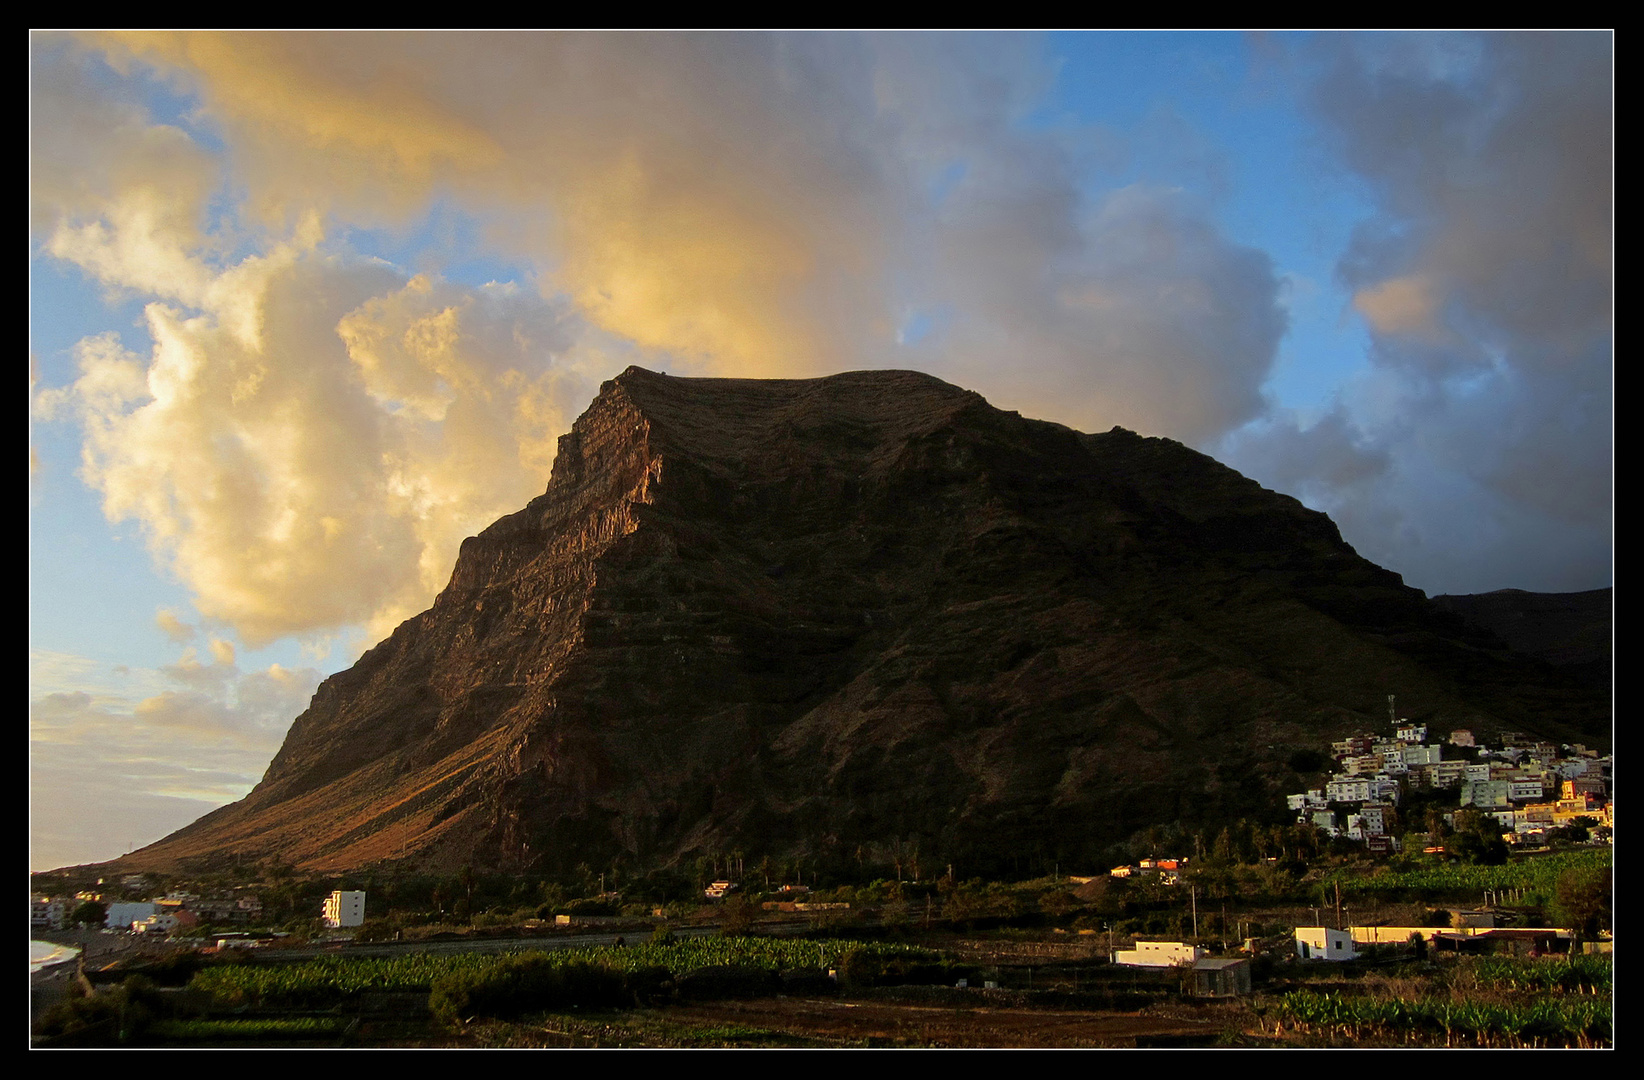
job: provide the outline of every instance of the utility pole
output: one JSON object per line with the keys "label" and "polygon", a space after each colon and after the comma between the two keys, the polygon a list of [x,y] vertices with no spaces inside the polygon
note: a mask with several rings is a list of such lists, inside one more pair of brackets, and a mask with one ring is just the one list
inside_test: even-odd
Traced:
{"label": "utility pole", "polygon": [[1198,930],[1196,906],[1196,886],[1190,886],[1190,899],[1192,907],[1192,918],[1193,934],[1195,941],[1199,937]]}

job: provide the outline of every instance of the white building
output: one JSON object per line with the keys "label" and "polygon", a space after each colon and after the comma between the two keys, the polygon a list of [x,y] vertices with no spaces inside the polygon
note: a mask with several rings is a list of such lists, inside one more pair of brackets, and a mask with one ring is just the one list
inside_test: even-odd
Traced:
{"label": "white building", "polygon": [[1340,961],[1355,959],[1357,955],[1352,934],[1348,932],[1324,927],[1298,927],[1295,931],[1296,955],[1302,959]]}
{"label": "white building", "polygon": [[1333,802],[1362,802],[1371,799],[1371,782],[1366,779],[1352,779],[1338,776],[1330,779],[1326,786],[1327,797]]}
{"label": "white building", "polygon": [[178,925],[179,921],[175,915],[163,913],[157,913],[142,919],[134,920],[131,926],[132,931],[137,934],[154,933],[168,933]]}
{"label": "white building", "polygon": [[1390,777],[1380,776],[1364,778],[1350,778],[1337,775],[1328,780],[1325,791],[1327,798],[1333,803],[1347,803],[1375,801],[1398,803],[1398,781]]}
{"label": "white building", "polygon": [[61,898],[55,898],[42,895],[31,895],[31,929],[40,929],[61,930],[66,923],[68,912],[66,902]]}
{"label": "white building", "polygon": [[1171,967],[1194,963],[1208,954],[1203,948],[1179,942],[1162,942],[1136,941],[1134,949],[1115,951],[1112,962],[1119,965],[1153,967]]}
{"label": "white building", "polygon": [[1329,810],[1313,811],[1304,823],[1310,823],[1332,837],[1340,835],[1341,831],[1336,822],[1336,812]]}
{"label": "white building", "polygon": [[328,928],[343,928],[360,926],[364,920],[366,892],[362,891],[340,891],[333,891],[324,903],[322,915]]}
{"label": "white building", "polygon": [[1510,781],[1483,781],[1469,780],[1462,788],[1459,801],[1462,807],[1473,806],[1485,809],[1504,809],[1510,807]]}
{"label": "white building", "polygon": [[1379,804],[1365,804],[1357,814],[1349,814],[1347,820],[1347,834],[1349,838],[1362,841],[1371,836],[1386,836],[1389,822],[1388,813],[1392,807]]}
{"label": "white building", "polygon": [[1517,801],[1539,800],[1543,798],[1544,785],[1540,779],[1513,779],[1508,781],[1509,785],[1508,796],[1510,800]]}
{"label": "white building", "polygon": [[1403,764],[1408,765],[1424,765],[1435,764],[1443,760],[1441,743],[1432,745],[1412,745],[1403,747],[1400,753]]}
{"label": "white building", "polygon": [[1419,772],[1429,786],[1435,788],[1448,788],[1457,786],[1465,780],[1468,763],[1459,761],[1442,761],[1428,765],[1413,767],[1412,772]]}

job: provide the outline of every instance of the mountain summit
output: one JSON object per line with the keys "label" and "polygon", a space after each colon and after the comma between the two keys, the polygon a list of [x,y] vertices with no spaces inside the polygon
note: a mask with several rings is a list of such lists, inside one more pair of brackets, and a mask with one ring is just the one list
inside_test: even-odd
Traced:
{"label": "mountain summit", "polygon": [[1329,519],[1177,443],[1122,430],[1090,435],[992,408],[980,396],[912,371],[865,371],[812,380],[682,379],[631,368],[610,382],[562,440],[546,492],[463,544],[450,582],[431,607],[321,686],[258,785],[245,799],[119,861],[136,869],[199,860],[272,858],[319,871],[378,863],[558,870],[579,864],[657,866],[707,852],[850,857],[858,851],[914,850],[979,871],[1032,858],[1088,861],[1142,827],[1274,812],[1276,797],[1299,782],[1285,763],[1294,752],[1385,721],[1386,694],[1397,693],[1406,715],[1446,726],[1564,733],[1608,731],[1608,708],[1355,554]]}

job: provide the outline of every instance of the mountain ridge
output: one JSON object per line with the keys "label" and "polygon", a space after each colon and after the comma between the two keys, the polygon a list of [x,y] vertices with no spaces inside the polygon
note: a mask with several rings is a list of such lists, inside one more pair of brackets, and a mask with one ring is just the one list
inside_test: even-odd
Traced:
{"label": "mountain ridge", "polygon": [[993,409],[981,396],[914,371],[854,372],[813,380],[681,379],[632,367],[610,382],[562,439],[546,492],[463,543],[451,580],[434,603],[321,687],[248,797],[118,861],[137,869],[193,860],[269,858],[319,870],[381,862],[550,869],[620,859],[652,866],[731,848],[812,855],[904,845],[978,863],[1009,856],[1087,858],[1149,824],[1264,811],[1287,782],[1286,753],[1377,722],[1386,692],[1451,725],[1582,734],[1608,727],[1607,707],[1506,652],[1499,641],[1357,555],[1329,519],[1180,444],[1122,430],[1091,434]]}

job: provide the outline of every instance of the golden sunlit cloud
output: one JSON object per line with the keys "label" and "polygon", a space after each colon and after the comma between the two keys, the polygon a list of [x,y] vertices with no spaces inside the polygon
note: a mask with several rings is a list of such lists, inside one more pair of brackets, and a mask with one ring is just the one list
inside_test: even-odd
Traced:
{"label": "golden sunlit cloud", "polygon": [[193,639],[196,635],[195,629],[180,619],[175,612],[169,609],[162,609],[155,615],[155,625],[174,643],[185,643]]}
{"label": "golden sunlit cloud", "polygon": [[419,280],[396,289],[392,272],[287,248],[225,272],[211,286],[229,319],[151,304],[146,313],[154,352],[141,359],[104,337],[82,345],[80,378],[70,390],[86,433],[85,480],[102,493],[109,518],[142,522],[156,551],[191,588],[201,614],[233,626],[249,645],[368,621],[380,633],[423,608],[445,581],[462,538],[541,492],[553,442],[590,386],[572,360],[556,364],[557,316],[529,294],[484,296]]}
{"label": "golden sunlit cloud", "polygon": [[1439,340],[1443,336],[1436,319],[1439,301],[1436,288],[1428,277],[1419,274],[1387,280],[1375,286],[1359,290],[1353,297],[1353,306],[1378,333],[1410,335],[1430,340]]}
{"label": "golden sunlit cloud", "polygon": [[[35,111],[34,222],[47,250],[112,288],[142,293],[152,350],[107,335],[82,343],[79,382],[37,394],[37,415],[76,415],[85,430],[85,473],[111,517],[141,521],[158,557],[192,590],[199,614],[233,628],[247,645],[365,625],[373,638],[427,605],[448,574],[460,540],[541,491],[559,435],[603,380],[633,361],[691,374],[800,377],[874,366],[920,367],[1020,410],[1094,431],[1118,424],[1204,446],[1260,416],[1287,319],[1272,258],[1225,235],[1212,210],[1177,189],[1140,183],[1102,193],[1082,178],[1069,140],[1019,123],[1054,78],[1033,38],[968,35],[144,33],[36,38]],[[1319,106],[1353,132],[1352,163],[1425,213],[1406,250],[1370,244],[1352,266],[1353,304],[1385,352],[1454,350],[1469,311],[1538,344],[1522,362],[1553,369],[1581,351],[1606,304],[1608,200],[1594,198],[1610,159],[1577,108],[1499,107],[1485,142],[1434,136],[1421,154],[1393,153],[1407,133],[1450,115],[1377,98],[1374,72],[1323,87]],[[402,271],[351,251],[353,229],[413,235],[434,209],[475,229],[488,256],[522,269],[518,281],[475,287],[441,279],[442,241],[418,244],[428,260]],[[159,79],[189,103],[186,123],[162,124],[96,90],[73,66],[107,62],[126,78]],[[1553,79],[1581,50],[1524,36],[1485,43],[1529,87]],[[1510,476],[1471,470],[1505,493],[1533,489],[1507,449]],[[1458,186],[1453,177],[1500,174],[1514,183]],[[1544,183],[1556,194],[1535,202],[1521,185]],[[1431,370],[1482,369],[1439,357]]]}

